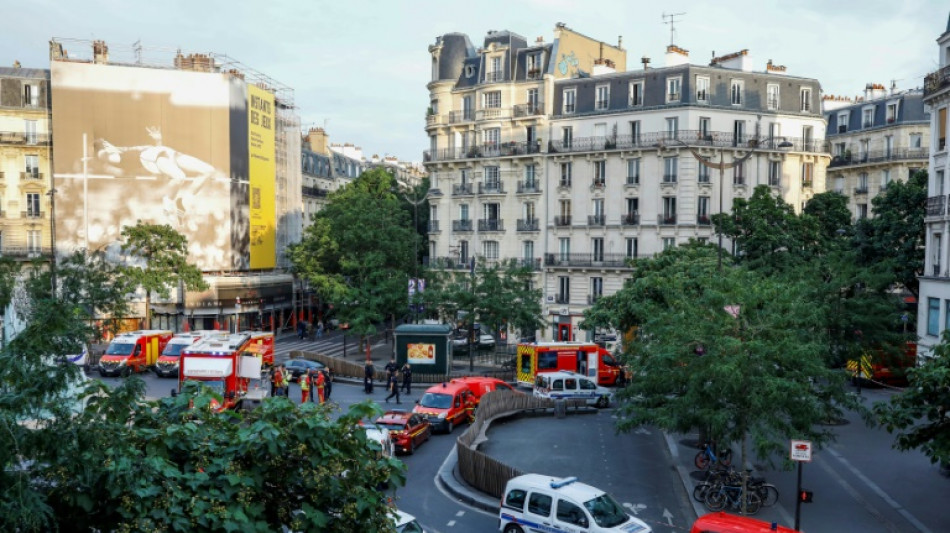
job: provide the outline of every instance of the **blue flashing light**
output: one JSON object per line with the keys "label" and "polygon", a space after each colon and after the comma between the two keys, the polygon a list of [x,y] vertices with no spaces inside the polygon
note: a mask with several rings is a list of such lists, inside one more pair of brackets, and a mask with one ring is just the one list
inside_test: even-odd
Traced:
{"label": "blue flashing light", "polygon": [[578,481],[577,478],[572,476],[572,477],[563,478],[559,481],[551,481],[549,486],[553,489],[558,489],[571,484]]}

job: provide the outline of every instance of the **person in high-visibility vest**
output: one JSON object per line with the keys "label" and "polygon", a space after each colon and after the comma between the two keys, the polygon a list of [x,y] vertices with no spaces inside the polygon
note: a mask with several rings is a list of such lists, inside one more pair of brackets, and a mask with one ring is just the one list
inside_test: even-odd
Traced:
{"label": "person in high-visibility vest", "polygon": [[290,371],[284,367],[282,373],[282,395],[289,398]]}
{"label": "person in high-visibility vest", "polygon": [[324,375],[322,371],[317,371],[314,377],[315,377],[316,390],[315,393],[320,404],[323,404],[325,400],[324,397],[325,379]]}
{"label": "person in high-visibility vest", "polygon": [[302,397],[301,403],[304,404],[308,402],[310,389],[309,380],[309,376],[306,374],[301,374],[299,381]]}

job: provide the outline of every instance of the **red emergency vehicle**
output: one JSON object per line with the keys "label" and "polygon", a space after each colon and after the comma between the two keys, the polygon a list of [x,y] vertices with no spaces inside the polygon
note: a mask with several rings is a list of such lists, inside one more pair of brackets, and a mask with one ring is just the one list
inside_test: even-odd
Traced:
{"label": "red emergency vehicle", "polygon": [[748,517],[733,515],[721,511],[700,516],[692,525],[689,533],[797,533],[793,529],[770,523]]}
{"label": "red emergency vehicle", "polygon": [[164,330],[139,330],[118,335],[111,341],[104,354],[99,361],[99,370],[100,376],[115,376],[122,375],[127,376],[134,372],[142,372],[153,366],[173,335],[172,331]]}
{"label": "red emergency vehicle", "polygon": [[451,433],[455,426],[465,422],[471,422],[474,418],[474,409],[477,403],[477,399],[467,383],[453,382],[451,383],[443,383],[429,387],[418,401],[412,412],[420,414],[428,419],[434,430]]}
{"label": "red emergency vehicle", "polygon": [[158,359],[155,366],[155,371],[158,376],[165,377],[177,377],[179,373],[180,356],[183,349],[202,339],[214,335],[227,335],[227,331],[211,330],[197,330],[197,331],[175,334],[168,342]]}
{"label": "red emergency vehicle", "polygon": [[[247,355],[243,354],[253,337],[249,332],[204,338],[182,351],[179,378],[179,391],[186,381],[197,381],[210,388],[223,397],[223,404],[213,406],[217,410],[241,408],[249,408],[261,401],[266,394],[266,389],[260,383],[261,377],[262,359],[253,354]],[[252,388],[252,380],[258,381]]]}
{"label": "red emergency vehicle", "polygon": [[866,353],[858,360],[847,360],[847,368],[852,377],[852,382],[863,381],[867,380],[897,385],[907,385],[907,370],[917,367],[917,344],[913,342],[906,342],[903,352],[896,355],[887,353],[882,350],[875,350],[870,353]]}
{"label": "red emergency vehicle", "polygon": [[607,350],[594,343],[579,343],[552,342],[548,343],[520,343],[517,348],[516,367],[517,381],[527,386],[533,386],[538,373],[562,371],[571,371],[589,377],[595,377],[599,385],[615,385],[621,371],[619,363]]}
{"label": "red emergency vehicle", "polygon": [[241,332],[251,335],[250,340],[244,350],[246,355],[254,355],[260,358],[265,369],[274,366],[274,335],[272,332],[258,331]]}

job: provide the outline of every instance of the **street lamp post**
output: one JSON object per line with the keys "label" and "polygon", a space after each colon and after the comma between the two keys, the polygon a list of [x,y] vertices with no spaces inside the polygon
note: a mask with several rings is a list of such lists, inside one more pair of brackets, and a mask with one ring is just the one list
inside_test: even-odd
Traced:
{"label": "street lamp post", "polygon": [[[740,165],[750,158],[757,151],[753,146],[746,154],[727,163],[725,161],[725,148],[718,146],[719,154],[719,163],[713,163],[699,153],[695,148],[690,146],[685,142],[679,139],[669,139],[687,148],[695,159],[703,166],[719,170],[719,212],[721,215],[724,211],[723,199],[724,179],[724,173],[725,169],[734,168]],[[717,270],[721,272],[722,266],[723,235],[721,229],[717,229],[718,243]],[[793,145],[789,142],[785,140],[778,144],[778,148],[787,149]]]}

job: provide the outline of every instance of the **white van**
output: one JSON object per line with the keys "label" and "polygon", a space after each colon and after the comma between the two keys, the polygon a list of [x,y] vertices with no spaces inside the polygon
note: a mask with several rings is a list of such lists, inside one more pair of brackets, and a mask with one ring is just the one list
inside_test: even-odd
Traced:
{"label": "white van", "polygon": [[588,405],[593,405],[604,408],[609,406],[612,393],[609,389],[599,386],[594,380],[577,373],[569,371],[538,373],[533,390],[533,395],[540,398],[559,399],[584,399]]}
{"label": "white van", "polygon": [[608,494],[587,484],[578,482],[576,477],[558,478],[536,474],[526,474],[509,480],[501,501],[499,531],[506,533],[525,533],[531,531],[594,533],[649,533],[653,530],[644,522],[627,514],[621,505]]}

